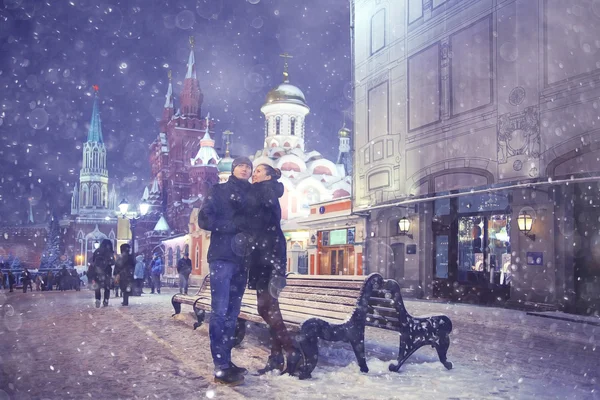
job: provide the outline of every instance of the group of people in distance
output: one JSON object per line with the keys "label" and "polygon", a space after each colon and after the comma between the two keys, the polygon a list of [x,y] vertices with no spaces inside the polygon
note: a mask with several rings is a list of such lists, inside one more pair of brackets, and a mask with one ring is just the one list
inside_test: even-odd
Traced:
{"label": "group of people in distance", "polygon": [[[247,370],[234,364],[231,359],[231,351],[234,345],[236,324],[246,286],[256,291],[258,312],[268,325],[271,336],[271,352],[265,367],[257,371],[259,375],[276,370],[294,375],[303,356],[300,348],[286,328],[280,310],[278,297],[286,282],[287,261],[286,250],[286,240],[281,228],[281,210],[279,199],[284,193],[284,186],[278,181],[282,172],[266,164],[259,164],[254,170],[251,160],[246,157],[237,157],[232,164],[232,173],[227,182],[213,186],[210,190],[199,213],[199,227],[212,233],[208,251],[211,291],[211,309],[209,327],[210,346],[215,370],[215,382],[230,385],[242,384]],[[252,185],[248,182],[252,175]]]}

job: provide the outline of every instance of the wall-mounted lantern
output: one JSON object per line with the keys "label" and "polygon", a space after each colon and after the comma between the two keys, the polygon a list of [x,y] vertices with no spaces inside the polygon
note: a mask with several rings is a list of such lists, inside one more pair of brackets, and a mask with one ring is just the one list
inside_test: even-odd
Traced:
{"label": "wall-mounted lantern", "polygon": [[399,234],[407,236],[412,239],[413,235],[408,233],[410,229],[410,224],[411,226],[410,220],[406,217],[402,217],[398,222],[398,232]]}
{"label": "wall-mounted lantern", "polygon": [[526,211],[522,211],[517,218],[518,230],[534,242],[536,238],[535,234],[530,233],[532,229],[533,223],[533,217]]}

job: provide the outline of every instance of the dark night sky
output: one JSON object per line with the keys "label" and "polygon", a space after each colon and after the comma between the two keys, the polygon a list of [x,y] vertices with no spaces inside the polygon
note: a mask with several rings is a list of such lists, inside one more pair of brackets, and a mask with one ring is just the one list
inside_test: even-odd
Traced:
{"label": "dark night sky", "polygon": [[107,145],[110,178],[122,197],[140,195],[149,178],[148,145],[156,137],[167,86],[167,70],[172,69],[177,104],[189,52],[189,35],[195,36],[198,78],[204,95],[203,117],[208,111],[217,123],[216,131],[233,130],[237,153],[252,153],[262,146],[264,124],[260,110],[267,92],[281,82],[282,60],[278,55],[285,51],[295,56],[290,62],[290,81],[304,90],[311,112],[307,121],[307,149],[317,149],[330,159],[337,155],[337,132],[343,120],[343,111],[351,112],[349,13],[347,0],[136,0],[101,2],[94,0],[4,0],[0,7],[0,225],[17,224],[26,220],[27,199],[33,196],[37,221],[44,220],[50,209],[61,215],[70,210],[70,191],[78,176],[81,159],[81,145],[86,138],[91,112],[91,85],[99,84],[104,138]]}

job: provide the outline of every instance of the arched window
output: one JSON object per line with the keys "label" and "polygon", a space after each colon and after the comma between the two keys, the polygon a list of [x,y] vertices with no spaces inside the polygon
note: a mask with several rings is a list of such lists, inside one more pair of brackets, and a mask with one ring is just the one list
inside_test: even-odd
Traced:
{"label": "arched window", "polygon": [[176,257],[177,263],[181,258],[181,250],[180,246],[177,246],[176,249]]}
{"label": "arched window", "polygon": [[81,198],[81,207],[85,207],[88,206],[88,198],[89,194],[88,193],[88,186],[86,185],[82,185]]}
{"label": "arched window", "polygon": [[173,262],[173,250],[171,247],[168,249],[167,258],[167,264],[169,267],[173,267],[174,263]]}
{"label": "arched window", "polygon": [[293,117],[291,119],[290,125],[291,123],[291,135],[295,135],[296,123],[296,119],[297,118]]}
{"label": "arched window", "polygon": [[93,187],[92,185],[92,206],[97,206],[99,203],[99,197],[98,188],[95,184]]}
{"label": "arched window", "polygon": [[98,150],[96,147],[93,151],[92,168],[98,168],[98,161],[99,159]]}
{"label": "arched window", "polygon": [[269,134],[269,120],[267,119],[265,119],[265,128],[266,136],[270,135]]}
{"label": "arched window", "polygon": [[199,260],[200,262],[200,251],[199,246],[197,243],[195,250],[195,269],[199,269],[200,265]]}
{"label": "arched window", "polygon": [[186,254],[190,255],[189,248],[189,244],[186,244],[184,248],[184,254]]}
{"label": "arched window", "polygon": [[107,190],[106,186],[102,186],[101,195],[101,202],[102,207],[106,208],[107,202]]}
{"label": "arched window", "polygon": [[280,133],[281,119],[278,115],[278,117],[276,117],[276,135],[279,135]]}

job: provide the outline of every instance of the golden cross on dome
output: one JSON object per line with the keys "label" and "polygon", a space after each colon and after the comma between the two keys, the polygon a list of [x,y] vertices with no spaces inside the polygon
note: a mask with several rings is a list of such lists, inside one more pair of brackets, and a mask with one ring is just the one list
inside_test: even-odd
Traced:
{"label": "golden cross on dome", "polygon": [[289,81],[288,64],[288,59],[293,58],[293,56],[292,56],[286,52],[282,53],[284,54],[280,54],[280,57],[284,58],[284,69],[283,73],[284,77],[284,82],[288,82]]}
{"label": "golden cross on dome", "polygon": [[168,77],[171,82],[172,79],[172,70],[169,69],[168,72]]}
{"label": "golden cross on dome", "polygon": [[230,157],[230,151],[229,149],[230,141],[229,137],[234,133],[229,130],[227,130],[223,132],[224,137],[225,135],[226,141],[226,148],[225,157]]}
{"label": "golden cross on dome", "polygon": [[189,38],[189,42],[192,49],[194,48],[195,44],[195,40],[194,36],[190,36]]}

